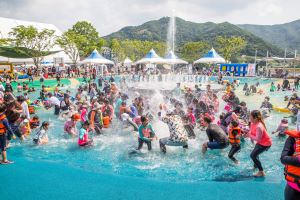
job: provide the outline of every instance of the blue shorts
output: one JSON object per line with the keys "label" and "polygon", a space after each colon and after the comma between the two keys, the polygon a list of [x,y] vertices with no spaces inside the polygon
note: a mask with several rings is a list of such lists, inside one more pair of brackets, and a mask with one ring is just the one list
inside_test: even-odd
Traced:
{"label": "blue shorts", "polygon": [[219,143],[215,141],[211,142],[208,142],[207,144],[208,148],[213,149],[223,149],[225,148],[230,144],[226,143]]}

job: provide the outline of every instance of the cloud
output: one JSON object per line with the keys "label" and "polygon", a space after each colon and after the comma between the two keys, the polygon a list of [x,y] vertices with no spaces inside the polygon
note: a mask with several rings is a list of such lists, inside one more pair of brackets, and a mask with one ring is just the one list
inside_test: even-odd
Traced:
{"label": "cloud", "polygon": [[125,26],[134,25],[138,25],[150,20],[158,19],[164,16],[170,16],[173,9],[176,10],[176,15],[190,21],[201,22],[211,21],[216,22],[221,22],[228,21],[232,23],[248,23],[271,24],[281,23],[291,21],[300,18],[296,9],[300,7],[300,3],[296,0],[287,0],[283,1],[277,0],[267,0],[263,1],[259,0],[220,0],[216,1],[198,0],[139,0],[78,0],[74,1],[64,0],[1,0],[0,3],[1,16],[20,19],[54,24],[63,30],[70,28],[76,21],[83,20],[90,21],[97,29],[102,36],[118,30]]}

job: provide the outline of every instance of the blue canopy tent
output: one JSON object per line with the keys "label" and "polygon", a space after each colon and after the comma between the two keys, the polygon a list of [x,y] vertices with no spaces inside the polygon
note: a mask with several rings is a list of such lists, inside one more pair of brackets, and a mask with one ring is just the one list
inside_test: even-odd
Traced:
{"label": "blue canopy tent", "polygon": [[87,58],[82,61],[81,62],[81,63],[86,64],[109,64],[114,65],[114,62],[105,58],[101,55],[100,56],[99,52],[95,49]]}
{"label": "blue canopy tent", "polygon": [[194,64],[201,63],[207,63],[209,64],[214,63],[212,64],[221,63],[225,63],[225,59],[218,54],[214,49],[213,47],[210,51],[201,58],[195,61]]}
{"label": "blue canopy tent", "polygon": [[104,66],[106,68],[105,64],[106,66],[107,64],[111,65],[114,65],[114,62],[105,58],[101,55],[100,56],[99,52],[95,49],[87,58],[80,62],[83,64],[102,64],[101,67],[101,74],[103,74],[104,68],[103,70]]}
{"label": "blue canopy tent", "polygon": [[164,59],[157,55],[155,51],[152,48],[146,55],[145,57],[135,63],[136,64],[162,64],[166,62],[165,59]]}
{"label": "blue canopy tent", "polygon": [[173,64],[171,65],[180,64],[186,64],[186,65],[189,63],[179,58],[177,58],[179,57],[175,55],[173,51],[169,51],[169,52],[165,58],[165,62],[168,64]]}

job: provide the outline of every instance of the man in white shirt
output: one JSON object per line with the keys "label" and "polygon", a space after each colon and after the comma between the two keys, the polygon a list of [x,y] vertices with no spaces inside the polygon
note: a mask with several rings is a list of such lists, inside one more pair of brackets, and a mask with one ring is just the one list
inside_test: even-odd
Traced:
{"label": "man in white shirt", "polygon": [[54,113],[55,115],[59,115],[60,109],[60,102],[58,98],[54,96],[53,95],[52,93],[48,93],[49,101],[50,105],[55,107]]}
{"label": "man in white shirt", "polygon": [[17,99],[20,104],[21,104],[22,110],[22,114],[25,118],[26,116],[26,119],[30,120],[30,115],[28,105],[24,97],[25,96],[19,96]]}

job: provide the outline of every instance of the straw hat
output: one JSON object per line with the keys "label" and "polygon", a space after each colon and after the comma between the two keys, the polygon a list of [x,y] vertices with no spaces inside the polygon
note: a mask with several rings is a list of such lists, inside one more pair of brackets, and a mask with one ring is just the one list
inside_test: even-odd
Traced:
{"label": "straw hat", "polygon": [[93,110],[99,110],[103,107],[97,102],[95,103],[94,103],[92,111]]}

